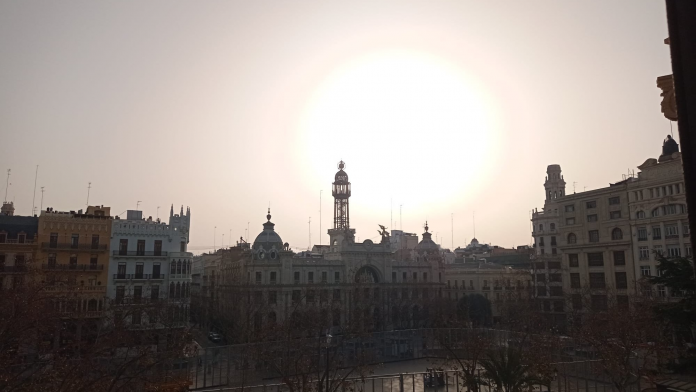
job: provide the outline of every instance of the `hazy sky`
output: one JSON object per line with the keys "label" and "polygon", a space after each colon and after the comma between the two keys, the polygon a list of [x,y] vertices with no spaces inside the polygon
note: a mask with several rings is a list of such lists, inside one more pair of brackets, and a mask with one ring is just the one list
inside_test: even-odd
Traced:
{"label": "hazy sky", "polygon": [[660,112],[656,77],[671,73],[664,4],[654,0],[594,1],[229,1],[4,1],[0,2],[0,171],[12,170],[8,195],[22,216],[31,213],[35,167],[40,165],[37,185],[46,187],[43,204],[63,211],[85,207],[88,181],[92,183],[90,203],[109,205],[114,216],[139,204],[145,215],[167,217],[170,204],[192,208],[191,250],[212,249],[215,225],[218,245],[244,235],[249,221],[252,241],[262,228],[269,202],[277,232],[294,247],[307,248],[311,215],[312,243],[328,242],[327,234],[319,235],[320,189],[323,233],[332,225],[331,183],[341,158],[352,183],[351,222],[360,240],[377,237],[377,223],[421,234],[425,219],[444,246],[452,243],[451,217],[454,213],[454,246],[465,245],[473,237],[472,212],[476,214],[476,237],[481,241],[506,246],[530,244],[529,210],[543,205],[546,165],[561,164],[569,192],[606,186],[651,157],[657,157],[670,125]]}

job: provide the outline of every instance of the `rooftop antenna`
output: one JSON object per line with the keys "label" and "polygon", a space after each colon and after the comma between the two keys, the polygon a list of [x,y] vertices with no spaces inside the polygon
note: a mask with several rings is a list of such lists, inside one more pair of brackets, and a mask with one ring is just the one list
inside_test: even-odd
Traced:
{"label": "rooftop antenna", "polygon": [[36,186],[37,182],[38,172],[39,165],[36,166],[35,180],[33,196],[32,207],[32,215],[35,215],[35,204]]}
{"label": "rooftop antenna", "polygon": [[6,186],[6,190],[4,200],[4,202],[7,202],[7,195],[9,187],[9,180],[11,172],[11,169],[8,169],[7,172]]}
{"label": "rooftop antenna", "polygon": [[139,204],[143,201],[137,201],[136,208],[136,210],[139,210]]}
{"label": "rooftop antenna", "polygon": [[474,238],[476,237],[475,230],[475,210],[472,214],[473,224],[473,230]]}
{"label": "rooftop antenna", "polygon": [[576,191],[576,184],[578,183],[574,181],[573,184],[573,192],[575,195]]}
{"label": "rooftop antenna", "polygon": [[158,214],[160,206],[157,206],[157,214],[156,215],[157,219],[159,219]]}
{"label": "rooftop antenna", "polygon": [[394,225],[393,216],[393,198],[394,197],[390,198],[390,226],[393,230]]}
{"label": "rooftop antenna", "polygon": [[216,226],[214,226],[214,244],[213,253],[215,252],[216,248],[216,241],[215,243],[216,237],[215,239],[216,235]]}
{"label": "rooftop antenna", "polygon": [[320,219],[319,223],[320,227],[320,237],[319,244],[321,247],[322,230],[321,226],[322,218],[322,208],[321,204],[322,194],[323,190],[320,190],[320,206],[319,204],[320,210],[319,208]]}
{"label": "rooftop antenna", "polygon": [[222,235],[222,241],[221,248],[224,249],[224,232]]}
{"label": "rooftop antenna", "polygon": [[310,215],[308,223],[309,231],[309,239],[308,250],[312,249],[311,248],[311,217]]}
{"label": "rooftop antenna", "polygon": [[46,187],[42,186],[41,189],[41,205],[40,209],[42,212],[43,208],[43,204],[44,190],[44,188]]}
{"label": "rooftop antenna", "polygon": [[451,242],[451,248],[454,249],[453,244],[453,215],[455,214],[451,213],[451,237],[452,235]]}
{"label": "rooftop antenna", "polygon": [[91,186],[91,182],[88,182],[88,188],[87,197],[87,201],[86,205],[89,206],[89,198]]}
{"label": "rooftop antenna", "polygon": [[402,205],[400,205],[400,230],[404,229],[402,227]]}

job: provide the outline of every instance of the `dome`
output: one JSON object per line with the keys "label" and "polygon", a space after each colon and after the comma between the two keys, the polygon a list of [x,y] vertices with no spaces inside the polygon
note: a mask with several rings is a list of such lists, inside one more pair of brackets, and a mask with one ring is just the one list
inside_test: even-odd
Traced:
{"label": "dome", "polygon": [[416,245],[415,249],[419,254],[426,253],[436,252],[440,249],[437,244],[431,238],[432,234],[428,232],[429,228],[426,221],[425,228],[425,232],[421,235],[423,235],[423,239]]}
{"label": "dome", "polygon": [[256,250],[260,248],[269,251],[274,248],[278,251],[282,250],[284,245],[282,240],[280,236],[275,232],[274,228],[275,224],[271,222],[270,208],[267,217],[267,222],[263,224],[264,229],[256,238],[253,243],[252,249]]}
{"label": "dome", "polygon": [[342,169],[338,171],[335,176],[335,180],[336,182],[340,182],[347,183],[348,181],[348,176],[346,172],[345,173]]}

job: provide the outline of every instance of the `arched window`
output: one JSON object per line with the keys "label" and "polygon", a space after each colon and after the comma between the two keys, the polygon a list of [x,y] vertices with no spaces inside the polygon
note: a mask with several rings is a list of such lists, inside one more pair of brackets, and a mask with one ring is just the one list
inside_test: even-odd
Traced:
{"label": "arched window", "polygon": [[190,283],[186,283],[186,298],[189,298],[190,296]]}
{"label": "arched window", "polygon": [[97,300],[95,299],[90,299],[88,303],[88,311],[97,311]]}
{"label": "arched window", "polygon": [[175,298],[180,298],[181,294],[181,286],[180,282],[178,282],[176,283],[175,294]]}
{"label": "arched window", "polygon": [[170,265],[170,274],[176,274],[176,262],[174,261],[172,261]]}
{"label": "arched window", "polygon": [[558,198],[557,197],[557,193],[558,192],[554,191],[554,199]]}
{"label": "arched window", "polygon": [[612,230],[611,237],[612,235],[612,240],[621,240],[623,237],[622,230],[619,228],[615,228]]}
{"label": "arched window", "polygon": [[569,235],[568,233],[567,242],[569,244],[576,244],[577,242],[577,238],[575,234],[574,233],[570,233]]}
{"label": "arched window", "polygon": [[636,214],[636,218],[639,219],[644,219],[645,217],[645,212],[641,210],[642,211],[637,211]]}
{"label": "arched window", "polygon": [[169,296],[170,298],[174,298],[175,296],[175,285],[172,281],[170,284]]}
{"label": "arched window", "polygon": [[175,273],[180,274],[182,273],[182,266],[181,261],[178,261],[177,264],[177,272]]}
{"label": "arched window", "polygon": [[656,217],[660,216],[660,208],[658,207],[653,210],[651,215],[653,216],[651,217]]}
{"label": "arched window", "polygon": [[553,230],[555,230],[555,223],[551,223],[550,225],[550,229]]}

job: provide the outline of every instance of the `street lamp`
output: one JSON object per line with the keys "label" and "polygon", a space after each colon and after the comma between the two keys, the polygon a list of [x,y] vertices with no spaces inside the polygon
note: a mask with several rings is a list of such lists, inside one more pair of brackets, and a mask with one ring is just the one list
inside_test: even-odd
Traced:
{"label": "street lamp", "polygon": [[325,392],[329,392],[329,377],[330,373],[329,368],[329,350],[332,337],[333,336],[328,333],[328,329],[327,331],[326,338],[326,376],[325,374],[326,380],[326,385]]}

